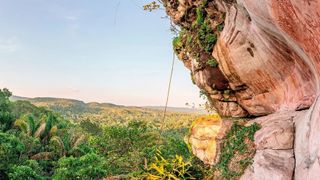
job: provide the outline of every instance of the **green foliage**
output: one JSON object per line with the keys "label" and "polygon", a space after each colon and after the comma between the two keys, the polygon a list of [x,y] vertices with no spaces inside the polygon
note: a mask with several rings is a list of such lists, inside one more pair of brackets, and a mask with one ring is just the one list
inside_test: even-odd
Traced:
{"label": "green foliage", "polygon": [[24,179],[31,180],[39,180],[46,179],[40,174],[42,170],[38,163],[35,161],[30,160],[32,161],[28,161],[23,165],[15,165],[10,169],[9,178],[13,180],[20,180]]}
{"label": "green foliage", "polygon": [[203,4],[196,8],[196,14],[197,16],[194,27],[197,27],[198,31],[198,33],[197,37],[199,45],[203,51],[204,50],[207,53],[211,53],[214,45],[215,45],[217,40],[217,36],[206,20],[206,16],[205,13],[204,8],[207,4],[207,1],[204,1]]}
{"label": "green foliage", "polygon": [[29,156],[33,155],[41,151],[42,148],[43,150],[43,145],[41,143],[39,139],[24,133],[20,133],[17,135],[16,136],[23,145],[24,145],[25,149],[26,155]]}
{"label": "green foliage", "polygon": [[197,17],[196,20],[196,24],[194,25],[198,26],[201,26],[204,22],[205,20],[203,7],[201,6],[196,8],[196,13]]}
{"label": "green foliage", "polygon": [[105,177],[106,173],[105,166],[106,168],[106,163],[105,159],[101,156],[100,156],[95,153],[89,153],[85,155],[80,157],[67,157],[61,158],[58,162],[58,164],[54,174],[53,177],[54,180],[73,179],[94,179],[92,178],[99,179]]}
{"label": "green foliage", "polygon": [[158,1],[152,1],[152,2],[143,6],[143,8],[146,12],[147,11],[151,12],[159,9],[160,7],[159,3],[157,3],[161,1],[156,2]]}
{"label": "green foliage", "polygon": [[121,125],[109,126],[104,128],[103,135],[95,138],[91,140],[92,145],[98,149],[100,153],[105,155],[107,159],[109,165],[107,169],[109,174],[115,175],[118,174],[129,173],[133,171],[137,171],[141,169],[145,158],[148,158],[148,153],[153,147],[156,143],[157,135],[146,123],[139,121],[133,121],[126,125]]}
{"label": "green foliage", "polygon": [[8,175],[7,173],[11,165],[13,165],[19,163],[20,159],[20,155],[25,151],[25,146],[20,142],[18,138],[13,135],[5,133],[0,132],[0,176],[4,177]]}
{"label": "green foliage", "polygon": [[217,36],[209,25],[205,22],[200,26],[200,28],[198,32],[198,38],[200,47],[206,52],[209,53],[211,53],[214,45],[215,45],[217,40]]}
{"label": "green foliage", "polygon": [[5,131],[9,129],[10,129],[14,119],[12,118],[14,118],[11,112],[12,112],[11,108],[11,104],[9,98],[12,94],[8,89],[4,88],[5,89],[0,90],[0,130],[4,130]]}
{"label": "green foliage", "polygon": [[213,59],[209,59],[206,63],[208,65],[214,68],[218,66],[218,61],[217,63],[216,59],[212,58]]}
{"label": "green foliage", "polygon": [[[221,174],[221,176],[227,179],[233,179],[239,176],[243,173],[247,166],[252,163],[252,157],[255,152],[255,148],[248,148],[248,143],[253,143],[254,139],[254,135],[256,131],[260,129],[260,126],[256,123],[249,126],[243,126],[238,123],[234,123],[227,135],[222,147],[220,159],[219,163],[215,167]],[[237,168],[230,168],[230,164],[232,160],[237,154],[238,164],[241,165]]]}
{"label": "green foliage", "polygon": [[220,32],[223,30],[224,26],[224,22],[222,23],[217,26],[217,30]]}
{"label": "green foliage", "polygon": [[[188,132],[188,128],[194,119],[198,118],[199,114],[169,112],[161,129],[162,122],[162,111],[140,108],[122,107],[110,104],[85,104],[77,101],[61,100],[57,102],[53,99],[40,99],[37,103],[44,105],[62,113],[65,118],[47,109],[34,106],[23,101],[18,101],[13,103],[9,101],[6,106],[12,120],[11,126],[4,131],[0,131],[0,173],[0,177],[16,179],[97,179],[109,176],[123,175],[127,177],[144,177],[148,175],[161,178],[172,177],[183,179],[200,179],[204,177],[203,165],[195,162],[188,146],[183,139]],[[243,159],[240,163],[245,166],[251,159]],[[72,119],[71,123],[66,118]]]}
{"label": "green foliage", "polygon": [[183,129],[181,129],[173,131],[167,131],[163,133],[163,135],[164,141],[162,145],[158,146],[159,151],[161,151],[162,156],[166,157],[167,158],[175,158],[176,155],[180,155],[184,158],[186,159],[192,156],[192,155],[189,150],[188,146],[183,139],[180,134],[187,134],[188,130],[186,127],[183,131],[184,132],[180,132],[178,131]]}
{"label": "green foliage", "polygon": [[196,179],[196,178],[192,176],[192,165],[190,159],[189,161],[185,161],[182,156],[176,155],[175,158],[171,159],[167,159],[163,157],[160,151],[158,151],[155,158],[154,162],[152,163],[151,164],[147,171],[146,176],[147,179],[172,179],[176,180],[183,179]]}
{"label": "green foliage", "polygon": [[182,39],[180,34],[179,36],[175,37],[172,42],[174,50],[176,51],[180,49],[181,47],[182,49],[183,44],[182,43]]}
{"label": "green foliage", "polygon": [[96,135],[97,136],[102,134],[102,130],[99,124],[95,122],[93,122],[88,119],[84,120],[82,120],[79,125],[80,125],[81,128],[85,131],[92,135]]}
{"label": "green foliage", "polygon": [[33,116],[33,118],[35,117],[39,117],[44,114],[46,114],[50,111],[45,108],[37,107],[29,102],[28,101],[24,101],[18,100],[20,101],[12,102],[11,101],[12,115],[16,118],[18,118],[27,115]]}

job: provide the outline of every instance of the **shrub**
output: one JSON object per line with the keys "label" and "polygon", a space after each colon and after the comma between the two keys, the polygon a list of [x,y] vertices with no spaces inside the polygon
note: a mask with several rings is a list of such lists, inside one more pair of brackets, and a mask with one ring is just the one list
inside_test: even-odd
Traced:
{"label": "shrub", "polygon": [[5,131],[11,128],[12,124],[14,119],[13,120],[12,110],[12,106],[10,102],[9,98],[12,94],[8,89],[4,88],[2,91],[0,88],[0,130],[4,130]]}
{"label": "shrub", "polygon": [[196,12],[197,16],[196,23],[197,26],[201,26],[204,22],[205,19],[203,9],[202,7],[198,7],[197,9],[196,7]]}
{"label": "shrub", "polygon": [[181,49],[183,44],[182,43],[181,33],[180,35],[174,38],[172,42],[174,50],[176,51],[180,50],[180,47]]}
{"label": "shrub", "polygon": [[15,165],[11,168],[11,172],[9,174],[9,178],[13,180],[20,180],[24,179],[33,180],[40,180],[45,179],[45,178],[41,176],[37,170],[39,171],[40,168],[36,161],[29,161],[30,166],[26,165],[21,165],[19,166]]}
{"label": "shrub", "polygon": [[149,157],[153,156],[154,146],[156,145],[158,136],[155,129],[149,128],[145,122],[137,121],[132,121],[127,125],[117,125],[105,127],[104,130],[103,135],[91,139],[90,143],[94,147],[102,154],[106,157],[106,160],[109,165],[107,168],[108,175],[113,175],[124,174],[143,169],[144,160],[149,158]]}
{"label": "shrub", "polygon": [[147,179],[177,179],[175,180],[182,179],[196,179],[192,176],[192,172],[191,170],[192,166],[190,160],[186,161],[184,160],[182,156],[176,155],[175,158],[168,160],[163,157],[160,151],[158,151],[157,156],[156,154],[155,160],[150,166],[147,171],[146,175],[145,175]]}
{"label": "shrub", "polygon": [[253,144],[255,132],[260,129],[260,126],[256,123],[249,126],[245,126],[238,122],[235,122],[226,136],[222,146],[221,151],[220,159],[218,163],[215,167],[216,171],[218,171],[219,175],[227,179],[233,179],[240,176],[248,166],[252,163],[252,159],[255,153],[255,149]]}
{"label": "shrub", "polygon": [[198,32],[198,38],[200,47],[206,52],[209,53],[212,51],[213,47],[215,44],[217,40],[217,35],[215,34],[214,33],[210,26],[205,22],[201,25],[201,26]]}
{"label": "shrub", "polygon": [[60,180],[63,179],[91,179],[93,178],[98,179],[103,177],[106,176],[106,172],[105,168],[106,164],[104,158],[94,153],[90,153],[80,157],[65,157],[60,159],[57,164],[58,164],[52,179]]}

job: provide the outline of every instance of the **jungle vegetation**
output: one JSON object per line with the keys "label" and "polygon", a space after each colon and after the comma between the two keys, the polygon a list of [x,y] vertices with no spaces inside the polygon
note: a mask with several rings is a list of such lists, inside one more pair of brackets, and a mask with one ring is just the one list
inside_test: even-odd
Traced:
{"label": "jungle vegetation", "polygon": [[193,158],[186,143],[182,140],[188,132],[188,128],[192,121],[201,115],[194,113],[184,113],[170,112],[161,131],[161,118],[162,111],[143,108],[118,106],[111,104],[89,104],[85,105],[78,101],[45,98],[34,100],[26,99],[11,101],[10,98],[12,94],[8,89],[1,89],[0,95],[0,179],[101,179],[107,177],[121,177],[129,179],[135,178],[139,179],[149,177],[193,178],[202,176],[201,170],[192,165]]}
{"label": "jungle vegetation", "polygon": [[[235,123],[224,142],[222,157],[217,166],[210,167],[203,164],[199,159],[192,155],[190,146],[185,140],[189,133],[189,128],[194,120],[204,115],[193,112],[168,112],[166,119],[162,122],[162,111],[150,108],[128,107],[111,104],[85,103],[75,100],[48,98],[36,98],[32,99],[11,97],[12,93],[7,89],[0,90],[0,179],[105,179],[202,179],[217,174],[220,179],[237,179],[243,172],[246,167],[251,164],[255,149],[251,147],[254,133],[259,129],[255,124],[248,127]],[[241,159],[241,163],[235,167],[231,166],[234,154],[240,154],[235,159]],[[249,145],[242,143],[246,141],[251,142]]]}

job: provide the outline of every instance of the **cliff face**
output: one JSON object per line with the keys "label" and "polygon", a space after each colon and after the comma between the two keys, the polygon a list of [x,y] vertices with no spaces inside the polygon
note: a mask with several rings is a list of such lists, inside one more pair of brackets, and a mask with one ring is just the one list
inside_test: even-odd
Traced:
{"label": "cliff face", "polygon": [[[320,0],[209,0],[205,1],[197,0],[163,0],[167,13],[175,24],[181,27],[180,35],[172,43],[179,58],[191,72],[194,83],[206,94],[212,105],[222,116],[245,117],[250,115],[257,116],[264,116],[253,120],[261,125],[261,129],[256,133],[254,140],[256,151],[254,162],[245,172],[241,179],[320,179],[320,102],[319,98],[320,56]],[[200,157],[210,157],[209,151],[204,150],[195,154]],[[214,159],[202,158],[211,163]],[[208,144],[201,149],[210,149]],[[202,129],[198,129],[199,134]]]}
{"label": "cliff face", "polygon": [[179,58],[183,61],[187,68],[191,70],[194,81],[207,95],[220,114],[226,116],[247,116],[248,114],[258,116],[286,110],[300,110],[310,107],[314,100],[319,84],[320,54],[319,50],[320,32],[320,0],[261,0],[257,1],[247,0],[216,0],[212,1],[172,0],[166,0],[165,4],[168,14],[176,24],[182,28],[182,32],[174,45]]}

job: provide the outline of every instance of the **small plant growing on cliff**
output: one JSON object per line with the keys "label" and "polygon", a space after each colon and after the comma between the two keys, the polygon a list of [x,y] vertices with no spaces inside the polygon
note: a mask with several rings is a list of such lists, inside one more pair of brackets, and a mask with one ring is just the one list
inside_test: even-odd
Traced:
{"label": "small plant growing on cliff", "polygon": [[242,175],[247,167],[252,163],[252,159],[255,153],[254,142],[253,144],[254,138],[254,133],[260,129],[260,126],[256,123],[251,124],[253,125],[247,126],[243,125],[239,122],[235,122],[226,136],[222,146],[221,152],[220,159],[218,163],[214,168],[215,169],[215,173],[222,177],[226,179],[234,179]]}
{"label": "small plant growing on cliff", "polygon": [[224,27],[224,22],[218,25],[217,24],[217,29],[220,33],[223,29]]}
{"label": "small plant growing on cliff", "polygon": [[214,33],[210,26],[205,22],[201,26],[198,33],[198,38],[200,47],[206,52],[209,53],[212,51],[213,47],[215,44],[217,40],[217,35],[215,34]]}
{"label": "small plant growing on cliff", "polygon": [[183,44],[182,43],[182,39],[180,34],[179,36],[175,37],[172,42],[173,47],[176,52],[181,48],[182,48]]}
{"label": "small plant growing on cliff", "polygon": [[143,9],[146,11],[152,12],[152,11],[160,9],[160,4],[158,4],[162,2],[161,1],[155,2],[157,1],[152,1],[152,2],[143,6]]}
{"label": "small plant growing on cliff", "polygon": [[195,26],[196,25],[197,26],[201,26],[203,24],[205,19],[204,16],[203,8],[202,7],[198,7],[197,9],[196,7],[196,11],[197,17]]}
{"label": "small plant growing on cliff", "polygon": [[208,64],[209,66],[214,68],[218,66],[218,62],[213,58],[211,59],[210,59],[206,62],[207,66]]}

